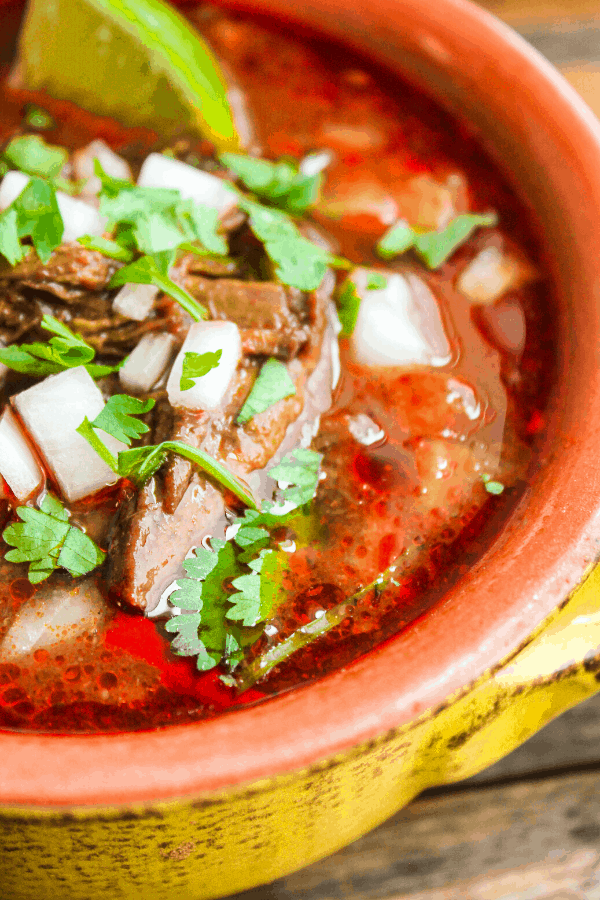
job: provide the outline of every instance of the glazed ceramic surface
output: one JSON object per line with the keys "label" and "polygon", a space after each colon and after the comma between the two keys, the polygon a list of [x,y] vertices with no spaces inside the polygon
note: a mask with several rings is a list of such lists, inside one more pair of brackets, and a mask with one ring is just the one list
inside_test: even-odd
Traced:
{"label": "glazed ceramic surface", "polygon": [[[413,80],[481,130],[481,137],[537,218],[555,286],[559,334],[559,386],[551,402],[551,420],[540,471],[496,543],[439,605],[392,642],[352,666],[312,686],[216,720],[147,734],[65,737],[0,734],[0,844],[5,898],[177,898],[211,898],[273,879],[335,850],[386,818],[425,787],[465,777],[498,759],[556,714],[597,690],[596,659],[600,642],[599,574],[590,574],[599,552],[600,486],[596,459],[600,436],[600,384],[597,334],[600,326],[600,134],[592,114],[556,72],[507,27],[463,0],[308,0],[293,17],[353,46]],[[285,0],[256,0],[242,6],[292,19]]]}

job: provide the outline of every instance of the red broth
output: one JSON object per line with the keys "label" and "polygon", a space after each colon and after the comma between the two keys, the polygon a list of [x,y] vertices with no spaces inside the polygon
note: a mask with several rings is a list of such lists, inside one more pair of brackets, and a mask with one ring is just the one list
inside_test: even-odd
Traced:
{"label": "red broth", "polygon": [[[495,209],[499,216],[499,228],[478,231],[438,270],[430,273],[413,259],[407,264],[424,279],[440,303],[452,350],[452,362],[440,368],[375,368],[357,363],[346,338],[341,341],[342,376],[312,447],[325,454],[314,541],[291,555],[286,600],[248,655],[253,659],[338,605],[372,580],[410,545],[420,548],[416,566],[384,592],[371,591],[334,629],[273,670],[268,677],[241,694],[221,681],[219,668],[199,674],[192,659],[175,656],[161,624],[106,603],[90,629],[21,658],[0,658],[0,727],[9,730],[69,733],[150,729],[214,716],[313,681],[356,659],[422,616],[474,562],[498,532],[525,489],[535,465],[536,439],[544,427],[544,405],[553,374],[553,333],[543,266],[526,211],[481,149],[469,126],[451,119],[428,98],[339,47],[305,35],[302,39],[257,20],[204,8],[190,14],[242,87],[254,127],[254,142],[267,158],[294,157],[325,149],[334,151],[321,200],[312,214],[313,222],[353,263],[404,272],[407,260],[382,264],[373,247],[386,229],[411,203],[411,189],[420,199],[423,228],[438,215],[444,201],[458,211]],[[68,105],[37,98],[60,122],[45,139],[75,149],[98,135],[136,164],[149,150],[156,137],[78,112]],[[483,249],[492,247],[511,253],[538,275],[490,304],[469,304],[456,286],[461,272]],[[0,641],[19,612],[49,588],[29,584],[24,567],[3,562],[0,571]],[[481,459],[488,459],[489,441],[502,435],[502,457],[497,478],[507,487],[499,496],[488,493],[473,460],[472,440],[481,430]],[[7,139],[19,125],[29,96],[6,89],[2,95],[0,137]],[[110,519],[125,488],[116,488],[74,509],[74,517],[91,513]],[[207,150],[183,139],[176,152],[189,163]],[[355,435],[366,429],[365,416],[382,430],[376,441],[362,444]],[[52,590],[77,593],[77,585],[67,576],[56,576]],[[423,204],[423,185],[446,185]],[[512,334],[524,318],[526,325],[524,342]],[[101,574],[96,581],[101,593],[107,593]],[[488,407],[476,411],[482,397]]]}

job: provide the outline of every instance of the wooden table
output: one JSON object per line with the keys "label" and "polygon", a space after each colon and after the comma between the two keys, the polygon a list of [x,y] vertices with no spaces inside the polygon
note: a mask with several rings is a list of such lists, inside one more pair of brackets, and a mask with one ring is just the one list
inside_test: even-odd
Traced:
{"label": "wooden table", "polygon": [[[426,793],[379,828],[333,856],[263,888],[236,895],[235,900],[473,900],[600,900],[600,695],[561,716],[507,758],[471,780]],[[482,0],[482,4],[517,29],[560,69],[600,117],[600,0]]]}

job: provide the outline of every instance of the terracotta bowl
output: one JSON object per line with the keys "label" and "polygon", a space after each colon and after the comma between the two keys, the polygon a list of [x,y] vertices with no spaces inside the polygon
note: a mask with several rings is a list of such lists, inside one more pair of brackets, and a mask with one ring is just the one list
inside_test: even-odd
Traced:
{"label": "terracotta bowl", "polygon": [[307,24],[352,46],[405,76],[474,123],[504,172],[535,212],[550,259],[558,320],[559,388],[552,397],[550,423],[540,472],[495,544],[434,610],[383,648],[320,683],[214,721],[148,733],[85,737],[0,734],[0,837],[3,895],[12,900],[142,897],[146,900],[215,897],[266,882],[327,854],[378,824],[426,786],[464,777],[498,758],[561,710],[594,691],[599,628],[598,575],[590,573],[598,553],[600,506],[600,377],[597,335],[600,331],[600,129],[592,114],[556,71],[510,29],[465,0],[308,0],[292,8],[287,0],[249,0],[238,5]]}

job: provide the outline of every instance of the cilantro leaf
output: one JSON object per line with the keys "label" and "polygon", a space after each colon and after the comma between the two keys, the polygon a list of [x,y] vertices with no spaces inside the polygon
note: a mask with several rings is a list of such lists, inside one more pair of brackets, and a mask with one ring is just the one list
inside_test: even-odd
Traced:
{"label": "cilantro leaf", "polygon": [[171,646],[178,654],[186,656],[197,656],[197,668],[203,672],[215,667],[232,650],[238,650],[239,644],[236,639],[233,645],[228,639],[229,630],[226,618],[228,595],[226,584],[242,574],[243,570],[236,560],[235,552],[231,543],[213,539],[211,549],[199,548],[194,551],[195,557],[183,562],[188,578],[178,580],[179,589],[169,598],[169,602],[186,611],[170,619],[165,626],[166,631],[176,634]]}
{"label": "cilantro leaf", "polygon": [[251,491],[245,483],[235,475],[224,465],[199,448],[194,448],[181,441],[165,441],[160,444],[130,449],[120,452],[118,458],[118,473],[123,477],[129,478],[140,486],[153,475],[164,463],[169,452],[173,452],[188,459],[234,494],[246,505],[256,509],[257,503]]}
{"label": "cilantro leaf", "polygon": [[278,360],[271,358],[264,363],[252,388],[236,420],[237,424],[244,424],[256,415],[266,410],[282,399],[296,394],[296,389],[285,365]]}
{"label": "cilantro leaf", "polygon": [[25,251],[21,244],[19,239],[18,222],[18,215],[16,209],[11,206],[0,214],[0,254],[5,257],[12,267],[21,261],[25,255]]}
{"label": "cilantro leaf", "polygon": [[301,175],[295,162],[285,161],[273,162],[248,156],[224,152],[220,157],[221,162],[234,172],[247,188],[255,194],[277,206],[297,214],[302,213],[317,200],[323,177],[321,172],[309,176]]}
{"label": "cilantro leaf", "polygon": [[211,351],[201,354],[190,352],[186,352],[184,357],[180,382],[180,390],[184,391],[192,388],[195,384],[195,379],[202,377],[214,368],[218,367],[222,354],[222,349],[215,351]]}
{"label": "cilantro leaf", "polygon": [[285,455],[279,464],[269,470],[268,475],[279,482],[283,482],[286,486],[282,490],[282,499],[287,504],[291,504],[295,507],[299,507],[313,499],[316,493],[319,481],[321,463],[323,458],[322,454],[309,449],[298,448]]}
{"label": "cilantro leaf", "polygon": [[78,242],[87,249],[97,251],[110,258],[126,263],[130,262],[133,258],[133,252],[127,247],[116,241],[97,236],[86,235],[78,238]]}
{"label": "cilantro leaf", "polygon": [[361,299],[357,291],[356,286],[353,281],[347,278],[337,295],[337,300],[338,315],[342,328],[339,337],[348,337],[352,335],[357,322]]}
{"label": "cilantro leaf", "polygon": [[485,490],[489,493],[495,495],[499,495],[503,493],[505,488],[505,485],[499,481],[493,480],[491,475],[487,474],[482,474],[482,480],[484,483]]}
{"label": "cilantro leaf", "polygon": [[238,591],[230,596],[229,601],[234,605],[225,613],[228,619],[241,622],[244,626],[253,626],[268,618],[283,599],[283,573],[288,569],[288,558],[285,553],[269,549],[262,549],[257,558],[248,562],[252,574],[243,574],[231,582]]}
{"label": "cilantro leaf", "polygon": [[27,174],[47,178],[52,178],[58,175],[68,158],[68,153],[64,148],[47,144],[40,135],[22,135],[12,139],[4,151],[3,156],[12,166]]}
{"label": "cilantro leaf", "polygon": [[61,243],[64,231],[63,221],[57,202],[55,188],[49,183],[39,178],[32,177],[24,189],[9,208],[13,208],[17,211],[19,239],[30,236],[38,256],[43,263],[47,263],[52,253]]}
{"label": "cilantro leaf", "polygon": [[390,259],[412,248],[430,269],[436,269],[448,260],[457,248],[466,241],[473,231],[480,227],[494,227],[498,220],[496,213],[480,214],[460,214],[440,231],[430,231],[424,232],[414,229],[404,221],[398,222],[387,231],[377,244],[377,252],[383,259]]}
{"label": "cilantro leaf", "polygon": [[217,255],[226,255],[228,251],[228,246],[224,237],[218,233],[219,224],[219,214],[217,209],[206,206],[199,206],[190,200],[181,202],[176,208],[179,223],[185,230],[189,230],[191,240],[198,240],[206,250]]}
{"label": "cilantro leaf", "polygon": [[[0,362],[12,369],[28,375],[39,377],[58,373],[67,369],[89,364],[95,355],[94,349],[87,344],[80,335],[73,333],[68,327],[52,316],[44,315],[41,322],[41,326],[55,335],[47,343],[37,342],[0,348]],[[111,372],[113,367],[108,367]]]}
{"label": "cilantro leaf", "polygon": [[382,273],[378,272],[370,272],[366,287],[369,290],[377,290],[384,289],[387,285],[387,279]]}
{"label": "cilantro leaf", "polygon": [[264,245],[266,252],[276,266],[275,275],[285,284],[307,291],[315,290],[321,283],[329,265],[336,266],[338,260],[326,251],[301,235],[296,226],[287,215],[278,210],[268,209],[245,197],[239,196],[239,205],[248,213],[250,227],[254,234]]}
{"label": "cilantro leaf", "polygon": [[123,394],[118,394],[110,397],[101,412],[91,423],[93,427],[101,430],[130,446],[133,439],[137,439],[143,434],[148,432],[149,428],[146,424],[135,417],[149,412],[155,405],[155,399],[142,400]]}
{"label": "cilantro leaf", "polygon": [[18,507],[16,511],[21,522],[10,525],[3,531],[3,540],[15,549],[6,552],[6,559],[11,562],[19,563],[30,562],[28,577],[31,583],[38,583],[44,580],[57,568],[65,568],[74,578],[86,574],[102,564],[106,555],[92,540],[79,529],[68,524],[69,514],[56,498],[49,494],[44,499],[39,510],[29,507]]}
{"label": "cilantro leaf", "polygon": [[117,287],[130,283],[153,284],[164,293],[176,300],[189,315],[197,322],[207,317],[207,310],[187,292],[173,281],[167,273],[168,269],[164,264],[165,256],[161,259],[159,254],[142,256],[134,262],[118,270],[113,276],[109,284],[109,288]]}
{"label": "cilantro leaf", "polygon": [[51,129],[55,127],[55,121],[49,113],[41,108],[33,104],[29,104],[26,109],[25,120],[30,127],[40,129]]}

